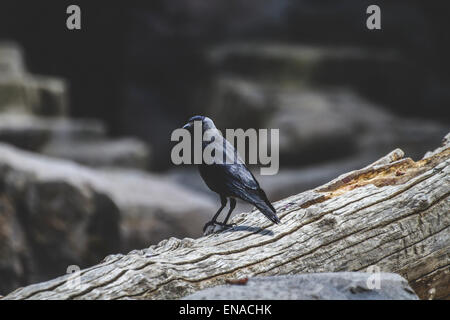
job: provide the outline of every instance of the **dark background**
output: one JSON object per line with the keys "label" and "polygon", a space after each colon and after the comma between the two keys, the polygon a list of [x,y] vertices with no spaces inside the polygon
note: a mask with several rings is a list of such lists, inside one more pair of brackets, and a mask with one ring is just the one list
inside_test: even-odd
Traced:
{"label": "dark background", "polygon": [[[231,41],[253,41],[258,40],[319,45],[355,45],[376,49],[385,48],[394,49],[402,55],[406,72],[394,72],[389,81],[382,74],[365,82],[359,89],[372,99],[400,115],[434,119],[441,122],[448,121],[450,74],[448,35],[450,23],[446,1],[376,1],[382,9],[382,31],[370,31],[365,28],[365,10],[372,1],[321,1],[305,0],[219,1],[158,0],[149,2],[117,1],[16,1],[2,2],[0,13],[0,38],[15,40],[25,48],[28,69],[34,73],[62,76],[70,81],[70,112],[75,117],[92,117],[105,119],[112,135],[137,135],[165,152],[153,161],[155,168],[167,168],[167,150],[156,134],[166,135],[192,115],[206,111],[209,80],[214,71],[204,58],[204,48]],[[79,4],[82,12],[82,30],[70,31],[65,26],[67,4]]]}

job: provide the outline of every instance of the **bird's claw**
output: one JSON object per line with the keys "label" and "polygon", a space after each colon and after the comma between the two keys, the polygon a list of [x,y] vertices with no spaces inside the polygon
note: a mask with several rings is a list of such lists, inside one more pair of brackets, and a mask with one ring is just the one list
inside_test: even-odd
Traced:
{"label": "bird's claw", "polygon": [[220,229],[216,231],[219,231],[236,227],[236,224],[226,224],[219,222],[213,222],[209,221],[211,222],[206,223],[203,228],[203,234],[206,235],[214,233],[216,230],[215,226],[219,226],[220,228]]}
{"label": "bird's claw", "polygon": [[204,232],[209,228],[207,227],[212,226],[216,224],[216,223],[211,221],[207,223],[206,223],[203,228],[203,232]]}

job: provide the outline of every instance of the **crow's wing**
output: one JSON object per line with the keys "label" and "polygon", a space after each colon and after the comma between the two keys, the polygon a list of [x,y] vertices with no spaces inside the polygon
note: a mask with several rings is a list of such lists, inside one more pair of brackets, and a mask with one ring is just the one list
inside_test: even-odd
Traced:
{"label": "crow's wing", "polygon": [[247,189],[254,190],[261,189],[258,183],[249,169],[243,164],[235,164],[229,165],[225,164],[223,165],[219,165],[224,172],[225,181],[227,185],[232,186],[238,189]]}
{"label": "crow's wing", "polygon": [[257,181],[253,175],[245,165],[237,164],[231,165],[221,165],[216,169],[223,172],[225,187],[229,194],[255,205],[266,217],[275,223],[279,223],[280,221],[276,214],[276,211],[268,199],[264,191],[260,187]]}
{"label": "crow's wing", "polygon": [[210,189],[220,194],[228,196],[235,196],[240,198],[245,192],[253,190],[259,190],[260,188],[258,183],[250,171],[243,164],[212,164],[210,165],[200,165],[199,168],[200,173],[203,179]]}
{"label": "crow's wing", "polygon": [[[256,179],[251,172],[246,166],[244,162],[235,148],[225,139],[224,140],[225,155],[227,161],[224,168],[227,182],[239,189],[243,188],[251,190],[256,190],[260,189],[259,184]],[[228,166],[227,163],[232,163]]]}

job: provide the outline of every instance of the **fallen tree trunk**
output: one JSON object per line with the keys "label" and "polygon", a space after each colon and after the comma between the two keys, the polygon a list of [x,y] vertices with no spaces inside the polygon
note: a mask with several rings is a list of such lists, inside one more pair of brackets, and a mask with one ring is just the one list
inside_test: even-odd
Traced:
{"label": "fallen tree trunk", "polygon": [[450,189],[450,135],[447,135],[444,146],[428,154],[425,158],[416,162],[408,158],[403,158],[403,152],[398,149],[365,168],[345,174],[321,187],[292,196],[276,203],[275,207],[282,221],[280,225],[271,224],[259,213],[255,212],[239,214],[232,220],[238,227],[194,240],[186,238],[182,240],[171,238],[147,249],[133,251],[126,255],[109,255],[102,263],[81,271],[79,285],[68,275],[49,281],[21,288],[8,295],[6,299],[171,299],[182,297],[204,288],[222,284],[228,279],[268,275],[281,275],[314,272],[365,271],[371,266],[379,267],[380,271],[398,273],[406,278],[420,298],[448,299],[450,295],[450,274],[449,270],[450,250],[450,203],[449,199]]}

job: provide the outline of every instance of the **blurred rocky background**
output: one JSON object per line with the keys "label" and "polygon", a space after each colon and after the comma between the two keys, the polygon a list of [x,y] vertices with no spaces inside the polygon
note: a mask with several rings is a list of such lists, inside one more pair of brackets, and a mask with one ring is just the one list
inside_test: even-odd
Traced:
{"label": "blurred rocky background", "polygon": [[[0,3],[0,295],[20,286],[64,274],[69,265],[87,266],[97,263],[108,254],[143,248],[169,237],[199,237],[202,227],[220,205],[216,195],[208,191],[193,167],[174,167],[170,160],[170,133],[194,114],[211,116],[219,128],[280,128],[280,174],[258,177],[270,199],[274,201],[319,185],[344,172],[364,166],[398,146],[417,160],[437,146],[450,127],[450,73],[448,37],[450,22],[444,1],[376,1],[381,8],[382,30],[372,31],[366,28],[366,9],[372,2],[361,0],[328,1],[306,0],[235,0],[223,1],[191,0],[160,0],[117,4],[104,1],[16,1]],[[82,30],[71,31],[65,27],[68,4],[79,4],[82,14]],[[240,204],[236,211],[250,209],[244,204]]]}

